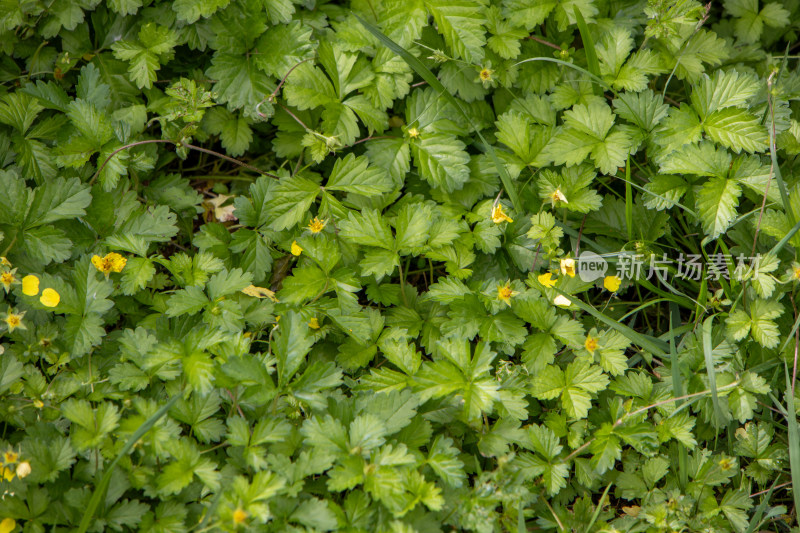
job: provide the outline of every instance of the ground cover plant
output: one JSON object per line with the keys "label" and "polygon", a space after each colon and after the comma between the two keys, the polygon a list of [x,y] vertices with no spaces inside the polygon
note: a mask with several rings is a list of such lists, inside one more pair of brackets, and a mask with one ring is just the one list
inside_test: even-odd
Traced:
{"label": "ground cover plant", "polygon": [[434,533],[439,531],[714,532],[798,531],[800,471],[797,377],[800,201],[797,42],[800,5],[796,0],[661,1],[571,0],[199,0],[0,0],[0,532],[93,531],[191,532],[222,531]]}

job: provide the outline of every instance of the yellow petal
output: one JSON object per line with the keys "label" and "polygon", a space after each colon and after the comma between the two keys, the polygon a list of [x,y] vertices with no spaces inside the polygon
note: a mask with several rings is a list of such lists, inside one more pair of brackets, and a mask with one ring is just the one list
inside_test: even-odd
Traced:
{"label": "yellow petal", "polygon": [[16,527],[16,521],[10,518],[4,518],[0,523],[0,533],[11,533]]}
{"label": "yellow petal", "polygon": [[110,262],[112,271],[119,273],[123,270],[126,265],[127,261],[125,257],[120,254],[115,252],[111,252],[105,256],[105,260]]}
{"label": "yellow petal", "polygon": [[104,272],[104,265],[103,258],[102,258],[98,255],[94,255],[91,259],[91,263],[96,269],[97,270],[101,272]]}
{"label": "yellow petal", "polygon": [[244,523],[247,520],[248,514],[247,512],[240,508],[237,508],[233,514],[233,520],[236,525]]}
{"label": "yellow petal", "polygon": [[291,247],[291,251],[292,255],[297,256],[301,255],[302,251],[303,253],[303,248],[298,245],[296,241],[293,241]]}
{"label": "yellow petal", "polygon": [[585,342],[584,346],[589,353],[593,354],[597,350],[599,342],[597,337],[587,336]]}
{"label": "yellow petal", "polygon": [[543,285],[548,288],[552,288],[556,284],[556,280],[552,278],[552,272],[545,272],[537,277],[538,281]]}
{"label": "yellow petal", "polygon": [[567,275],[571,277],[575,277],[575,260],[571,258],[565,258],[560,261],[560,268],[562,274]]}
{"label": "yellow petal", "polygon": [[241,292],[249,296],[260,298],[268,298],[276,303],[278,301],[276,297],[274,292],[266,288],[250,285],[241,290]]}
{"label": "yellow petal", "polygon": [[319,321],[316,317],[312,317],[309,321],[308,325],[309,325],[310,328],[315,329],[319,329],[320,327]]}
{"label": "yellow petal", "polygon": [[33,274],[25,276],[22,280],[22,288],[23,294],[30,296],[34,296],[38,294],[39,290],[39,278]]}
{"label": "yellow petal", "polygon": [[59,293],[55,290],[51,288],[44,289],[40,298],[40,302],[47,307],[56,307],[60,301],[60,297]]}
{"label": "yellow petal", "polygon": [[620,289],[621,283],[621,279],[615,275],[614,275],[604,277],[603,285],[605,289],[611,292],[615,292]]}

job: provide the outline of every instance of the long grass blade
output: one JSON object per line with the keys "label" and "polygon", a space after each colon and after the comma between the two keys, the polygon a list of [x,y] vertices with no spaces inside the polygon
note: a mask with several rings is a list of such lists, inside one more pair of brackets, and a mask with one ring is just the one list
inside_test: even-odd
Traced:
{"label": "long grass blade", "polygon": [[104,497],[112,476],[114,469],[119,461],[130,452],[136,442],[146,434],[169,410],[179,399],[182,395],[178,394],[173,397],[157,411],[143,423],[129,439],[114,459],[108,466],[100,482],[96,487],[94,492],[84,513],[76,533],[84,533],[88,530],[97,508]]}
{"label": "long grass blade", "polygon": [[754,533],[759,526],[765,509],[777,484],[777,480],[776,478],[769,490],[756,509],[752,518],[750,521],[747,530],[743,533]]}
{"label": "long grass blade", "polygon": [[[677,345],[676,336],[671,336],[669,342],[673,396],[680,397],[684,395],[683,377],[680,369],[680,365],[677,350]],[[683,446],[677,443],[678,467],[678,478],[681,488],[685,488],[688,483],[688,454],[687,449]],[[670,302],[669,307],[670,311],[669,320],[670,331],[674,331],[677,325],[681,323],[679,307],[676,303]],[[683,402],[681,401],[675,404],[679,407]]]}
{"label": "long grass blade", "polygon": [[[586,57],[588,69],[594,76],[599,77],[600,73],[599,64],[593,39],[583,16],[577,6],[573,6],[573,8]],[[597,86],[593,86],[594,94],[601,95],[602,93]]]}
{"label": "long grass blade", "polygon": [[786,386],[786,411],[785,415],[787,420],[788,437],[790,468],[791,479],[793,488],[792,492],[796,511],[800,511],[800,484],[800,437],[795,406],[795,400],[793,390],[793,385],[788,366],[785,366]]}
{"label": "long grass blade", "polygon": [[713,357],[712,334],[713,320],[714,316],[712,315],[703,322],[702,331],[702,343],[705,363],[714,413],[714,427],[718,429],[720,427],[722,419],[722,413],[717,390],[716,379],[716,371]]}
{"label": "long grass blade", "polygon": [[469,116],[456,98],[451,94],[447,90],[434,74],[418,59],[401,46],[388,37],[379,29],[358,15],[353,13],[357,20],[385,46],[398,55],[425,81],[452,104],[474,128],[476,133],[483,144],[487,153],[492,160],[499,174],[504,188],[515,208],[521,210],[522,208],[516,187],[507,170],[497,156],[493,148],[483,136],[477,127],[473,124]]}
{"label": "long grass blade", "polygon": [[660,358],[666,358],[667,343],[659,339],[655,338],[639,333],[627,326],[609,317],[575,296],[566,293],[554,287],[554,290],[569,299],[571,303],[603,322],[623,335],[633,343],[649,351]]}
{"label": "long grass blade", "polygon": [[601,497],[585,530],[586,533],[590,533],[595,530],[592,529],[594,525],[597,520],[602,509],[603,504],[612,485],[610,482],[606,487]]}

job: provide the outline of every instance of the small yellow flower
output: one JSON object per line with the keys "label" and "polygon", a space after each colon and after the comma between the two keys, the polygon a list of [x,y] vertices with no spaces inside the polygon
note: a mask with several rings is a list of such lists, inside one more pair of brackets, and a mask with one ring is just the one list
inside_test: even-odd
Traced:
{"label": "small yellow flower", "polygon": [[729,470],[735,466],[734,462],[732,459],[725,457],[721,458],[718,463],[722,470],[725,471]]}
{"label": "small yellow flower", "polygon": [[551,195],[551,200],[553,204],[554,205],[558,203],[558,202],[569,203],[566,197],[560,190],[560,188],[556,188],[556,189]]}
{"label": "small yellow flower", "polygon": [[312,317],[309,321],[308,326],[312,329],[320,329],[320,325],[318,320],[316,317]]}
{"label": "small yellow flower", "polygon": [[537,279],[541,284],[548,288],[552,288],[556,283],[557,280],[552,278],[552,272],[548,271],[538,276]]}
{"label": "small yellow flower", "polygon": [[7,481],[11,481],[14,479],[15,475],[14,471],[10,468],[4,468],[6,467],[2,468],[2,477]]}
{"label": "small yellow flower", "polygon": [[563,295],[559,295],[554,298],[553,302],[555,305],[567,307],[572,304],[571,303],[570,299]]}
{"label": "small yellow flower", "polygon": [[3,462],[6,464],[12,464],[17,462],[19,458],[19,455],[15,452],[12,450],[10,450],[3,453]]}
{"label": "small yellow flower", "polygon": [[511,304],[511,298],[519,293],[516,291],[512,290],[510,283],[511,282],[507,282],[503,285],[497,285],[497,299],[504,302],[509,305]]}
{"label": "small yellow flower", "polygon": [[[16,328],[23,329],[27,329],[22,322],[25,312],[20,313],[18,314],[13,312],[12,308],[9,308],[6,316],[3,320],[7,325],[9,332],[13,332]],[[9,462],[6,458],[5,462]],[[4,459],[5,457],[8,455],[4,455]]]}
{"label": "small yellow flower", "polygon": [[22,479],[28,476],[32,471],[30,463],[27,461],[22,461],[17,465],[16,470],[16,474],[19,479]]}
{"label": "small yellow flower", "polygon": [[0,256],[0,266],[9,267],[13,266],[12,265],[7,259],[5,256]]}
{"label": "small yellow flower", "polygon": [[44,289],[40,298],[40,302],[47,307],[55,307],[59,304],[60,300],[60,296],[58,292],[51,288]]}
{"label": "small yellow flower", "polygon": [[611,292],[615,292],[620,289],[621,283],[621,278],[615,275],[614,275],[604,277],[603,285],[605,289]]}
{"label": "small yellow flower", "polygon": [[274,302],[278,302],[274,292],[266,288],[250,285],[241,290],[241,292],[249,296],[260,298],[268,298]]}
{"label": "small yellow flower", "polygon": [[411,127],[411,128],[407,130],[408,136],[411,138],[418,138],[420,134],[419,130],[415,127]]}
{"label": "small yellow flower", "polygon": [[11,533],[16,527],[16,521],[10,518],[4,518],[0,523],[0,533]]}
{"label": "small yellow flower", "polygon": [[584,346],[589,353],[594,354],[598,347],[599,341],[598,337],[594,337],[587,335]]}
{"label": "small yellow flower", "polygon": [[16,279],[14,275],[15,269],[11,271],[7,271],[0,274],[0,284],[2,284],[7,293],[10,289],[11,285],[15,283]]}
{"label": "small yellow flower", "polygon": [[292,255],[297,256],[301,255],[302,251],[303,253],[303,249],[301,246],[300,247],[296,241],[293,241],[291,245],[291,251]]}
{"label": "small yellow flower", "polygon": [[44,407],[44,403],[39,399],[35,399],[33,402],[33,404],[36,408],[40,409]]}
{"label": "small yellow flower", "polygon": [[308,225],[308,227],[313,234],[319,233],[323,230],[327,223],[324,219],[320,219],[316,216]]}
{"label": "small yellow flower", "polygon": [[567,275],[571,277],[575,277],[575,260],[572,258],[565,258],[560,261],[560,268],[562,274]]}
{"label": "small yellow flower", "polygon": [[508,215],[504,213],[502,204],[498,204],[492,208],[491,215],[492,220],[495,224],[499,224],[503,222],[514,222]]}
{"label": "small yellow flower", "polygon": [[39,292],[39,278],[36,276],[31,274],[26,276],[22,280],[22,291],[24,295],[31,296],[36,296]]}
{"label": "small yellow flower", "polygon": [[793,273],[793,278],[796,280],[800,280],[800,266],[798,266],[794,268]]}
{"label": "small yellow flower", "polygon": [[96,269],[104,274],[107,279],[111,272],[121,272],[127,263],[127,259],[121,255],[115,252],[112,252],[101,258],[99,255],[94,255],[91,260]]}
{"label": "small yellow flower", "polygon": [[492,77],[494,70],[487,68],[483,68],[479,73],[479,77],[482,82],[488,82],[492,80]]}
{"label": "small yellow flower", "polygon": [[238,525],[244,523],[248,517],[248,513],[244,510],[238,507],[233,514],[233,518],[234,524]]}

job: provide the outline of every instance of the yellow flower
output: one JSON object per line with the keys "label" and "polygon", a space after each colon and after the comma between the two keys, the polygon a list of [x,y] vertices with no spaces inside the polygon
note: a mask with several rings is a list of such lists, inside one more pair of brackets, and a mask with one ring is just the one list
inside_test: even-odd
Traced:
{"label": "yellow flower", "polygon": [[4,518],[0,523],[0,533],[11,533],[16,527],[16,521],[10,518]]}
{"label": "yellow flower", "polygon": [[547,288],[551,288],[555,285],[557,280],[552,278],[552,272],[549,271],[542,274],[537,277],[538,281]]}
{"label": "yellow flower", "polygon": [[551,195],[551,200],[554,205],[559,202],[568,203],[569,203],[566,197],[560,190],[560,188],[556,188],[556,189]]}
{"label": "yellow flower", "polygon": [[6,257],[2,256],[0,256],[0,266],[11,267],[12,265],[7,259]]}
{"label": "yellow flower", "polygon": [[793,272],[793,276],[795,280],[800,280],[800,266],[798,266],[794,268]]}
{"label": "yellow flower", "polygon": [[30,474],[32,470],[29,461],[22,461],[17,465],[16,470],[16,474],[19,479],[25,478]]}
{"label": "yellow flower", "polygon": [[121,272],[126,265],[127,259],[121,255],[115,252],[111,252],[104,257],[94,255],[91,260],[96,269],[104,274],[107,279],[111,272]]}
{"label": "yellow flower", "polygon": [[233,518],[234,524],[238,525],[244,523],[248,517],[248,513],[244,510],[238,507],[233,514]]}
{"label": "yellow flower", "polygon": [[413,127],[407,130],[407,132],[409,137],[411,138],[415,138],[419,137],[420,133],[418,129],[415,127]]}
{"label": "yellow flower", "polygon": [[480,80],[483,82],[488,82],[492,80],[492,77],[494,70],[487,68],[483,68],[479,73]]}
{"label": "yellow flower", "polygon": [[15,283],[16,279],[14,275],[15,269],[11,271],[3,272],[0,276],[0,285],[1,283],[7,293],[10,289],[11,285]]}
{"label": "yellow flower", "polygon": [[15,452],[13,450],[9,450],[9,451],[3,453],[3,462],[6,464],[12,464],[17,462],[19,458],[19,455]]}
{"label": "yellow flower", "polygon": [[15,475],[14,471],[10,468],[2,468],[2,478],[8,481],[12,481],[14,479]]}
{"label": "yellow flower", "polygon": [[[3,320],[7,325],[9,332],[13,332],[16,328],[23,329],[27,329],[22,323],[22,319],[26,312],[23,312],[18,314],[14,313],[12,309],[9,308],[6,316]],[[6,458],[7,454],[5,454],[4,457],[5,462],[9,462]],[[11,451],[6,453],[12,453]]]}
{"label": "yellow flower", "polygon": [[22,280],[22,290],[23,294],[30,296],[36,296],[39,292],[39,278],[36,276],[31,274],[26,276]]}
{"label": "yellow flower", "polygon": [[497,299],[504,302],[509,305],[510,305],[512,297],[518,294],[518,291],[513,291],[510,285],[510,282],[507,282],[503,285],[498,285],[497,289]]}
{"label": "yellow flower", "polygon": [[323,219],[318,219],[320,218],[316,217],[308,224],[308,227],[312,233],[316,234],[321,232],[324,228],[327,222]]}
{"label": "yellow flower", "polygon": [[241,292],[249,296],[260,298],[268,298],[274,302],[278,302],[274,292],[266,288],[250,285],[241,290]]}
{"label": "yellow flower", "polygon": [[559,295],[555,297],[553,302],[555,305],[567,307],[567,306],[571,305],[571,303],[570,299],[563,295]]}
{"label": "yellow flower", "polygon": [[495,224],[499,224],[503,222],[514,222],[511,218],[503,212],[503,208],[502,204],[498,204],[492,208],[491,215],[492,220]]}
{"label": "yellow flower", "polygon": [[301,255],[302,251],[303,253],[303,248],[298,245],[296,241],[293,241],[291,245],[291,251],[292,255],[297,256]]}
{"label": "yellow flower", "polygon": [[615,292],[620,289],[621,282],[621,278],[615,275],[614,275],[604,277],[603,285],[605,289],[611,292]]}
{"label": "yellow flower", "polygon": [[309,321],[308,326],[309,324],[309,327],[316,330],[316,329],[320,329],[320,325],[318,320],[316,317],[312,317]]}
{"label": "yellow flower", "polygon": [[729,470],[735,466],[734,462],[731,458],[723,457],[718,463],[722,470],[725,471]]}
{"label": "yellow flower", "polygon": [[60,300],[60,296],[58,292],[51,288],[44,289],[40,298],[40,302],[47,307],[55,307],[59,304]]}
{"label": "yellow flower", "polygon": [[599,341],[598,337],[594,337],[587,335],[584,346],[589,353],[594,354],[598,347]]}
{"label": "yellow flower", "polygon": [[567,275],[571,277],[575,277],[575,260],[571,258],[565,258],[560,261],[560,265],[561,273]]}
{"label": "yellow flower", "polygon": [[33,404],[36,408],[40,409],[44,407],[44,403],[39,399],[35,399],[33,402]]}

